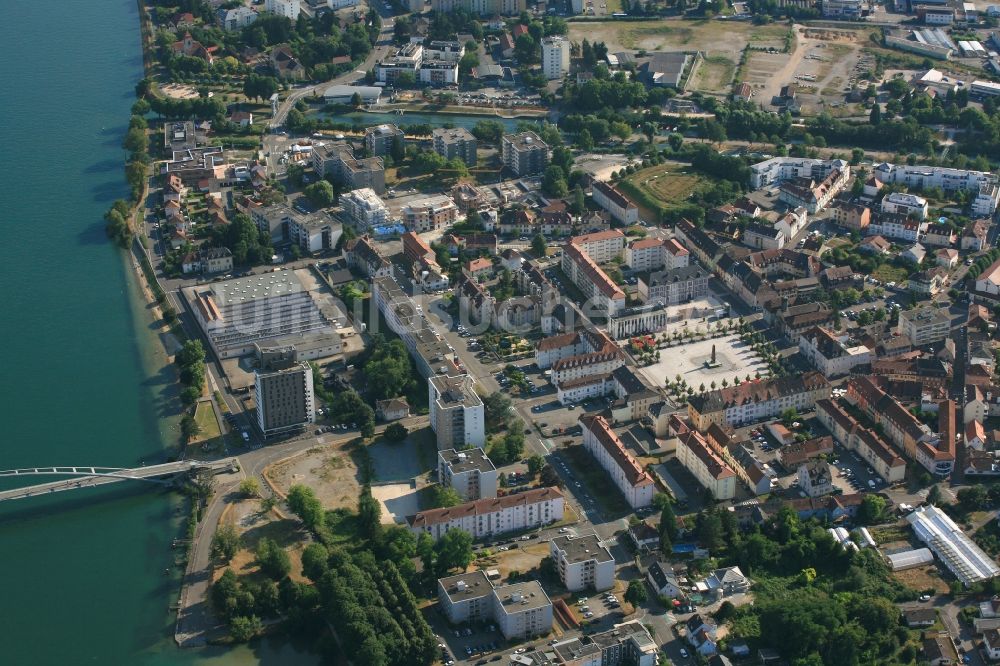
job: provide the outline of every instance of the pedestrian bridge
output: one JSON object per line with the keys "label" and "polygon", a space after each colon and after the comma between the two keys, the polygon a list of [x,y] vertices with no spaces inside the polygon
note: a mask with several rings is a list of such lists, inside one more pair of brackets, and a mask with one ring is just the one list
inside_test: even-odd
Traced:
{"label": "pedestrian bridge", "polygon": [[129,480],[142,481],[164,485],[171,483],[167,478],[180,474],[204,470],[215,473],[239,470],[238,459],[229,458],[213,461],[188,460],[134,468],[119,468],[84,466],[62,466],[31,468],[0,471],[0,480],[18,477],[51,476],[66,476],[71,478],[13,489],[0,492],[0,501],[19,499],[81,488],[94,487]]}

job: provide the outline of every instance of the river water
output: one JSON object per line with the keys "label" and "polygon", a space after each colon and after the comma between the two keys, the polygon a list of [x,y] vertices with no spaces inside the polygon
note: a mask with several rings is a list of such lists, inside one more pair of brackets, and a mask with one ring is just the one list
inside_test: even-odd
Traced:
{"label": "river water", "polygon": [[[120,146],[136,82],[142,74],[135,0],[68,1],[54,4],[17,0],[6,3],[0,30],[0,57],[4,63],[3,141],[0,220],[5,236],[0,244],[2,381],[0,385],[0,469],[56,465],[128,466],[162,461],[177,438],[174,376],[151,329],[152,322],[121,253],[106,241],[101,216],[115,198],[126,196]],[[177,498],[157,490],[124,483],[0,504],[0,638],[3,644],[1,663],[22,665],[91,664],[302,664],[316,661],[275,640],[234,650],[179,651],[173,644],[173,603],[179,586],[171,541],[183,533]]]}

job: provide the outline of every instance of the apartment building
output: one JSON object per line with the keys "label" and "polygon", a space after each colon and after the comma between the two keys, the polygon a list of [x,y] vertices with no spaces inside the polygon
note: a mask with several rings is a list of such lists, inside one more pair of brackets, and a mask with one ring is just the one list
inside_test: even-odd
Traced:
{"label": "apartment building", "polygon": [[940,188],[946,191],[966,190],[979,193],[983,187],[997,184],[997,178],[994,174],[979,171],[917,165],[897,165],[890,163],[882,163],[875,166],[872,175],[884,184],[901,184],[911,188]]}
{"label": "apartment building", "polygon": [[495,466],[482,449],[474,447],[460,451],[453,449],[439,450],[438,455],[438,481],[442,486],[451,487],[466,501],[497,497],[498,476]]}
{"label": "apartment building", "polygon": [[565,588],[572,592],[584,590],[603,591],[613,588],[615,575],[615,561],[609,550],[601,544],[600,539],[595,533],[581,536],[558,536],[550,541],[550,554]]}
{"label": "apartment building", "polygon": [[898,320],[897,333],[909,340],[912,346],[919,347],[940,342],[950,337],[951,318],[947,308],[939,308],[933,305],[925,305],[909,310],[900,310]]}
{"label": "apartment building", "polygon": [[299,0],[265,0],[265,10],[283,17],[287,18],[294,23],[297,21],[300,11],[300,4]]}
{"label": "apartment building", "polygon": [[421,376],[425,378],[437,375],[459,376],[461,372],[456,364],[454,351],[429,325],[425,315],[391,276],[372,278],[372,297],[376,306],[383,316],[389,328],[398,335],[408,350]]}
{"label": "apartment building", "polygon": [[856,20],[862,18],[862,12],[865,5],[861,0],[822,0],[821,4],[823,16],[827,18],[835,18],[851,20]]}
{"label": "apartment building", "polygon": [[824,460],[810,460],[798,467],[797,474],[800,489],[808,496],[814,498],[832,493],[834,489],[832,478],[831,466]]}
{"label": "apartment building", "polygon": [[483,499],[450,507],[422,511],[406,518],[409,528],[417,535],[427,533],[435,540],[451,529],[460,529],[469,533],[477,540],[509,532],[541,527],[563,519],[564,497],[558,487],[539,488],[495,498]]}
{"label": "apartment building", "polygon": [[863,427],[837,402],[831,399],[824,399],[816,402],[816,412],[818,420],[830,431],[836,441],[846,448],[855,452],[882,478],[889,484],[900,482],[905,478],[906,463],[893,447],[881,439],[876,433]]}
{"label": "apartment building", "polygon": [[312,164],[319,177],[323,178],[330,175],[345,185],[350,190],[369,188],[380,194],[385,192],[384,164],[381,158],[375,157],[356,159],[352,149],[346,142],[337,142],[313,148],[312,155]]}
{"label": "apartment building", "polygon": [[383,83],[393,83],[401,76],[410,76],[414,82],[418,76],[418,69],[423,61],[423,45],[418,42],[408,42],[399,48],[390,56],[376,63],[375,69],[377,81]]}
{"label": "apartment building", "polygon": [[430,4],[433,11],[438,12],[449,12],[459,8],[466,9],[475,14],[482,17],[501,16],[517,16],[526,10],[526,0],[431,0]]}
{"label": "apartment building", "polygon": [[385,225],[389,222],[389,211],[385,204],[375,191],[370,188],[361,188],[344,193],[340,198],[340,204],[347,222],[363,233],[374,227]]}
{"label": "apartment building", "polygon": [[295,430],[315,422],[315,410],[312,369],[307,363],[297,361],[294,347],[284,347],[277,349],[258,349],[260,368],[255,371],[254,397],[256,404],[257,425],[265,438]]}
{"label": "apartment building", "polygon": [[872,350],[862,344],[854,342],[846,335],[838,335],[825,327],[813,327],[799,337],[799,351],[808,362],[826,377],[836,377],[848,374],[856,367],[870,363],[873,358]]}
{"label": "apartment building", "polygon": [[777,415],[791,407],[803,412],[810,410],[817,400],[830,397],[831,385],[819,372],[811,371],[801,375],[769,379],[747,381],[737,385],[692,396],[688,404],[688,414],[697,429],[704,431],[713,423],[737,426],[755,422]]}
{"label": "apartment building", "polygon": [[559,35],[542,38],[541,49],[542,72],[548,80],[562,79],[569,73],[571,44],[567,38]]}
{"label": "apartment building", "polygon": [[379,251],[367,236],[362,236],[346,242],[344,248],[345,259],[349,267],[357,269],[368,278],[387,277],[392,278],[392,265]]}
{"label": "apartment building", "polygon": [[402,237],[403,258],[410,264],[411,276],[416,284],[425,290],[434,292],[446,289],[450,280],[436,260],[436,255],[425,240],[412,231],[407,231]]}
{"label": "apartment building", "polygon": [[458,221],[459,212],[458,208],[450,197],[443,195],[436,195],[413,201],[405,206],[401,211],[403,223],[409,231],[419,232],[435,231],[454,224]]}
{"label": "apartment building", "polygon": [[528,131],[520,133],[502,136],[501,153],[503,164],[513,172],[517,177],[541,173],[548,165],[550,153],[549,148],[534,132]]}
{"label": "apartment building", "polygon": [[871,211],[869,207],[861,204],[846,202],[840,202],[830,207],[833,221],[840,226],[850,230],[864,233],[871,221]]}
{"label": "apartment building", "polygon": [[578,286],[593,306],[612,316],[625,308],[626,297],[623,290],[600,268],[599,264],[608,262],[621,255],[624,245],[624,236],[619,230],[610,230],[571,238],[564,247],[561,267],[572,282]]}
{"label": "apartment building", "polygon": [[633,508],[640,508],[650,505],[655,491],[655,484],[651,476],[628,451],[603,416],[585,415],[580,417],[584,446],[605,470]]}
{"label": "apartment building", "polygon": [[428,391],[430,411],[429,417],[431,426],[436,435],[439,450],[456,449],[485,446],[485,419],[483,402],[473,388],[474,382],[470,376],[464,374],[456,376],[436,375],[428,378]]}
{"label": "apartment building", "polygon": [[686,266],[658,271],[643,275],[638,278],[637,286],[639,299],[646,303],[658,302],[668,305],[675,305],[706,297],[709,293],[708,286],[710,274],[699,266],[695,264]]}
{"label": "apartment building", "polygon": [[432,132],[432,139],[435,152],[449,160],[456,158],[461,159],[466,166],[473,167],[477,165],[477,152],[478,142],[475,136],[467,129],[457,127],[455,128],[435,128]]}
{"label": "apartment building", "polygon": [[592,185],[592,196],[595,203],[605,210],[615,219],[625,225],[632,225],[637,223],[639,219],[638,207],[628,197],[612,184],[599,181],[594,181]]}
{"label": "apartment building", "polygon": [[636,271],[649,271],[661,269],[669,270],[689,266],[690,254],[676,239],[643,238],[639,240],[631,241],[625,248],[624,260],[627,266]]}
{"label": "apartment building", "polygon": [[400,147],[405,147],[405,136],[403,130],[392,124],[381,124],[376,126],[366,128],[364,138],[366,150],[370,155],[379,156],[390,154],[393,150],[393,146],[398,140]]}
{"label": "apartment building", "polygon": [[779,200],[793,207],[801,207],[810,213],[814,214],[824,209],[844,188],[850,179],[850,166],[845,166],[831,171],[821,179],[811,178],[801,178],[782,182],[779,187]]}
{"label": "apartment building", "polygon": [[882,199],[881,206],[881,211],[884,213],[898,214],[906,216],[913,216],[921,220],[926,219],[929,211],[927,200],[922,197],[907,193],[899,192],[891,192]]}
{"label": "apartment building", "polygon": [[715,500],[733,499],[736,491],[737,474],[723,458],[696,429],[681,435],[677,447],[677,461],[692,474],[703,487],[710,491]]}
{"label": "apartment building", "polygon": [[485,574],[481,570],[438,579],[438,599],[440,608],[451,624],[494,622],[507,640],[516,640],[551,632],[553,616],[552,603],[537,580],[494,587]]}
{"label": "apartment building", "polygon": [[886,437],[911,458],[933,474],[940,476],[950,474],[955,464],[955,404],[949,400],[942,401],[938,406],[939,422],[939,433],[935,433],[930,427],[920,421],[894,398],[885,392],[871,377],[855,377],[848,384],[847,400],[866,413],[876,424],[880,425]]}
{"label": "apartment building", "polygon": [[758,189],[788,180],[805,178],[816,181],[822,181],[832,172],[836,170],[849,175],[850,171],[849,164],[843,160],[824,160],[808,158],[780,157],[775,157],[751,166],[751,184],[753,188]]}

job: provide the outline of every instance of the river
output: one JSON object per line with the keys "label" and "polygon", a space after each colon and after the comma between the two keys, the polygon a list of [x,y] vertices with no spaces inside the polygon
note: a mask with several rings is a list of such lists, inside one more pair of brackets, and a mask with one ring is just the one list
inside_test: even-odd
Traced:
{"label": "river", "polygon": [[[1,469],[74,464],[125,466],[162,461],[177,438],[174,379],[122,253],[106,241],[101,216],[114,199],[126,196],[120,148],[136,83],[142,74],[137,10],[134,0],[69,1],[60,3],[8,2],[0,30],[0,55],[5,63],[4,175],[0,182],[5,240],[0,245],[3,368]],[[0,570],[4,571],[0,607],[3,663],[46,666],[60,664],[303,664],[317,661],[273,640],[234,650],[181,651],[174,646],[172,602],[177,598],[178,580],[171,541],[183,532],[178,499],[158,490],[124,483],[0,504]]]}

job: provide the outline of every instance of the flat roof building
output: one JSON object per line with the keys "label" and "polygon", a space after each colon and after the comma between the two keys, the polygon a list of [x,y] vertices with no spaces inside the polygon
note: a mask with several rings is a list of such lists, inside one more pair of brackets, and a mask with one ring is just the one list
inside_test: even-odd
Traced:
{"label": "flat roof building", "polygon": [[550,541],[550,552],[564,586],[572,592],[588,589],[599,591],[610,589],[614,586],[615,561],[609,550],[601,544],[600,538],[594,533],[577,537],[567,536],[558,536]]}
{"label": "flat roof building", "polygon": [[221,359],[238,357],[254,352],[258,343],[273,345],[294,345],[300,361],[339,355],[343,346],[336,329],[347,325],[346,316],[338,308],[332,294],[327,292],[305,268],[267,273],[185,288],[182,292],[214,351]]}
{"label": "flat roof building", "polygon": [[438,450],[485,446],[485,419],[483,402],[473,388],[474,383],[471,377],[465,374],[457,376],[433,376],[428,379],[428,384],[431,426],[437,437]]}
{"label": "flat roof building", "polygon": [[450,448],[438,452],[438,479],[441,485],[453,488],[466,502],[497,496],[497,472],[494,465],[482,449],[475,447],[459,451]]}

